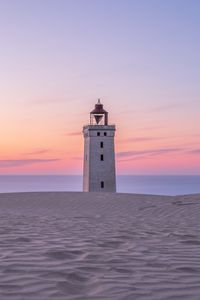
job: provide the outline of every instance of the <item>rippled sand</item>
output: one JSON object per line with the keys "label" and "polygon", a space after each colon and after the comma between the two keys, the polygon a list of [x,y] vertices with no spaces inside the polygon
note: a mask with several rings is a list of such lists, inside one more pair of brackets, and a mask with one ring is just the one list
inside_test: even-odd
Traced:
{"label": "rippled sand", "polygon": [[200,300],[200,195],[173,197],[119,194],[73,193],[20,193],[18,194],[0,194],[0,299],[5,300],[9,299],[30,300],[92,299],[150,300],[175,299]]}

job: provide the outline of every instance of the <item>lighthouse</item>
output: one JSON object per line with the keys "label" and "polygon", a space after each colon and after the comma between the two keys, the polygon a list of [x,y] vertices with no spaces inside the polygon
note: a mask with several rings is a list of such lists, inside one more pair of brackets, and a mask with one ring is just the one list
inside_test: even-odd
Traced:
{"label": "lighthouse", "polygon": [[115,130],[115,125],[110,125],[108,121],[108,112],[104,110],[103,105],[98,98],[98,103],[96,104],[94,109],[90,113],[90,124],[83,127],[84,145],[84,150],[83,191],[88,192],[116,192],[116,183],[115,160],[115,153],[114,142]]}

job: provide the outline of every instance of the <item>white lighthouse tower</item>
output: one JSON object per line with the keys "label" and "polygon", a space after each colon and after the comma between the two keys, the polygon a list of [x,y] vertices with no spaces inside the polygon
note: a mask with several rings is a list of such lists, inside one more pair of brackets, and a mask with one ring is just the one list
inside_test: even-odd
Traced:
{"label": "white lighthouse tower", "polygon": [[114,137],[115,135],[115,125],[108,125],[108,112],[103,109],[103,105],[100,103],[100,99],[98,99],[98,103],[95,105],[95,109],[90,113],[90,124],[83,127],[84,143],[84,162],[83,185],[83,191],[88,192],[116,192],[116,185],[115,162]]}

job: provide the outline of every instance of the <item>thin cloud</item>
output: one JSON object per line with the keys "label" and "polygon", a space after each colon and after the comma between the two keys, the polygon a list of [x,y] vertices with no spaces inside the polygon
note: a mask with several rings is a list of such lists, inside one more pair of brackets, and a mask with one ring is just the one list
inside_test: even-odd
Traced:
{"label": "thin cloud", "polygon": [[77,136],[81,135],[81,132],[79,130],[78,132],[73,132],[65,134],[68,136]]}
{"label": "thin cloud", "polygon": [[30,152],[26,153],[26,155],[32,155],[45,154],[50,152],[50,149],[40,149]]}
{"label": "thin cloud", "polygon": [[195,149],[188,151],[188,153],[193,154],[200,154],[200,149]]}
{"label": "thin cloud", "polygon": [[173,103],[169,104],[165,104],[157,106],[151,107],[145,107],[140,109],[134,110],[125,110],[120,113],[121,114],[134,114],[136,115],[141,114],[145,114],[151,112],[157,112],[168,111],[180,108],[182,105],[182,103]]}
{"label": "thin cloud", "polygon": [[163,137],[137,137],[133,138],[130,138],[123,141],[130,142],[134,142],[136,143],[141,142],[152,141],[161,140],[165,138]]}
{"label": "thin cloud", "polygon": [[46,163],[58,161],[60,161],[60,159],[19,159],[17,160],[0,160],[0,168],[4,168],[15,167],[23,166],[35,164]]}
{"label": "thin cloud", "polygon": [[146,131],[146,130],[150,131],[151,129],[151,131],[163,129],[165,127],[163,126],[150,126],[146,127],[139,128],[137,129],[136,127],[135,131]]}
{"label": "thin cloud", "polygon": [[119,152],[115,155],[120,158],[133,156],[142,155],[147,153],[147,151],[126,151],[122,152]]}
{"label": "thin cloud", "polygon": [[151,111],[156,111],[156,112],[173,110],[179,108],[180,108],[181,104],[179,103],[172,103],[170,104],[162,105],[152,108]]}
{"label": "thin cloud", "polygon": [[179,148],[162,148],[160,149],[145,150],[141,151],[134,151],[118,152],[117,155],[118,158],[136,157],[143,156],[154,156],[166,154],[174,152],[177,152],[183,150]]}
{"label": "thin cloud", "polygon": [[67,103],[77,101],[80,99],[78,98],[70,97],[72,98],[66,97],[67,98],[63,97],[58,98],[54,97],[56,98],[44,98],[31,100],[30,103],[35,104],[41,105],[46,104],[50,104]]}

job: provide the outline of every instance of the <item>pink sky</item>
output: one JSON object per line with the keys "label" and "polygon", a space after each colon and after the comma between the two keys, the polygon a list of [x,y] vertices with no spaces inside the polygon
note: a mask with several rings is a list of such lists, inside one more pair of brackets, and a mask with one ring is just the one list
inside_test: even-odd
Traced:
{"label": "pink sky", "polygon": [[[33,115],[29,115],[26,111],[23,118],[21,111],[18,117],[15,113],[17,108],[13,109],[13,114],[9,120],[4,120],[5,124],[10,123],[6,130],[3,133],[3,141],[1,149],[1,155],[0,166],[1,174],[82,174],[82,168],[83,144],[82,127],[89,119],[89,112],[93,107],[94,102],[86,101],[86,107],[76,109],[76,105],[72,102],[68,109],[65,103],[60,104],[61,108],[56,117],[55,108],[58,104],[37,103],[38,108],[35,113],[36,121]],[[183,115],[174,112],[175,108],[166,111],[154,112],[141,112],[137,113],[117,111],[116,105],[112,113],[112,104],[111,100],[107,107],[111,107],[110,112],[110,120],[112,124],[114,120],[117,127],[116,138],[116,158],[118,174],[199,174],[200,166],[200,156],[199,137],[198,133],[192,134],[192,122],[188,125],[184,122]],[[176,126],[172,114],[178,115],[178,121]],[[170,122],[164,121],[171,117]],[[106,109],[106,103],[104,100],[104,106]],[[25,107],[20,109],[24,111]],[[63,111],[68,113],[64,115]],[[143,121],[138,118],[142,117]],[[34,113],[32,108],[31,113]],[[15,118],[14,122],[11,120]]]}
{"label": "pink sky", "polygon": [[0,6],[1,45],[0,52],[0,80],[1,84],[0,95],[0,174],[82,174],[83,139],[82,128],[89,120],[89,113],[100,96],[111,122],[116,124],[116,158],[118,174],[200,174],[200,122],[199,118],[200,104],[200,61],[199,57],[200,47],[198,36],[200,6],[198,1],[186,2],[170,0],[159,6],[157,1],[90,1],[51,1],[28,1],[16,1],[11,6],[10,1],[1,1]]}

